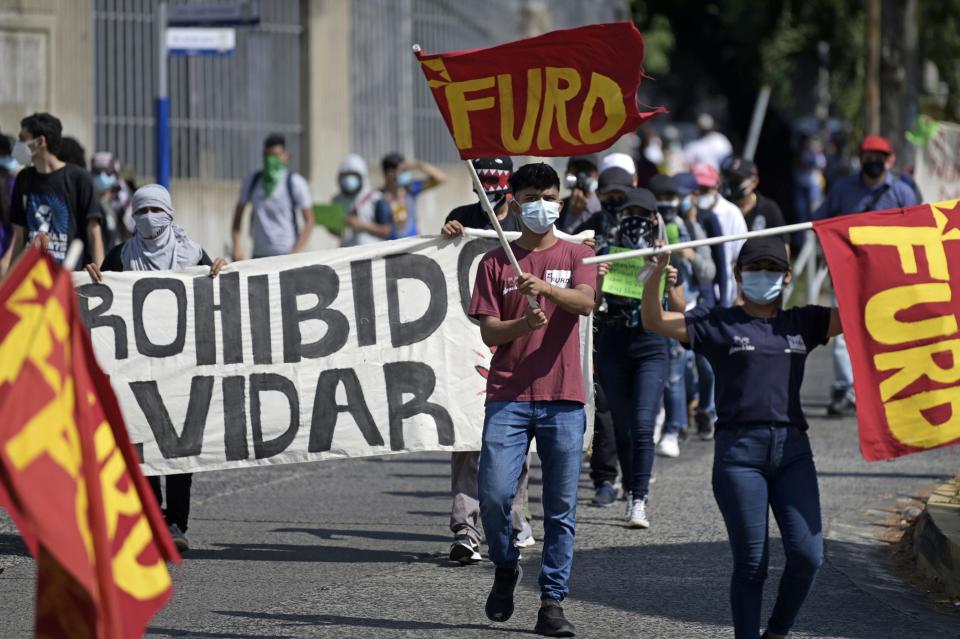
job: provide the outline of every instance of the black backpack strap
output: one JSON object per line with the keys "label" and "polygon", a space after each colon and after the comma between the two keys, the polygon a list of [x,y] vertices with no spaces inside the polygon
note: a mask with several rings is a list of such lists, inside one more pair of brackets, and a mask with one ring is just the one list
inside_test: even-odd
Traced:
{"label": "black backpack strap", "polygon": [[245,196],[244,204],[249,203],[252,201],[253,194],[255,189],[259,182],[262,176],[262,171],[258,171],[253,174]]}
{"label": "black backpack strap", "polygon": [[294,197],[293,182],[293,178],[294,174],[293,171],[288,170],[286,178],[286,188],[291,204],[291,208],[293,219],[293,224],[295,231],[299,230],[297,205],[296,200]]}
{"label": "black backpack strap", "polygon": [[[861,212],[870,212],[874,210],[877,204],[886,192],[890,190],[892,184],[888,183],[884,183],[876,192],[869,202]],[[899,204],[899,197],[898,202]]]}

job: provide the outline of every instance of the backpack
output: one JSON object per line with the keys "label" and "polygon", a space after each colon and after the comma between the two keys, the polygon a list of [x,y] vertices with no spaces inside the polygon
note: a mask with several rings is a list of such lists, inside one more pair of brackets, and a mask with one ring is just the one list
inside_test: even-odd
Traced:
{"label": "backpack", "polygon": [[[293,171],[288,170],[285,182],[287,192],[291,205],[291,212],[294,229],[298,234],[300,230],[299,217],[297,213],[297,208],[293,190]],[[244,199],[244,203],[250,203],[255,189],[262,177],[262,170],[254,173]]]}

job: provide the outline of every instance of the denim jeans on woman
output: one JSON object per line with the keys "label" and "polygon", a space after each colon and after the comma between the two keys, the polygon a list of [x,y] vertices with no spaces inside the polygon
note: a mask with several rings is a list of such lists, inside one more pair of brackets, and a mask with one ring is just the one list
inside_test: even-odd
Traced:
{"label": "denim jeans on woman", "polygon": [[736,639],[757,639],[760,633],[762,594],[769,561],[768,512],[771,508],[782,536],[786,562],[777,597],[766,627],[771,633],[785,635],[789,632],[803,603],[810,591],[823,558],[823,538],[816,471],[807,433],[785,424],[752,427],[722,427],[716,432],[713,477],[714,495],[724,519],[733,553],[734,569],[730,589],[730,599],[734,622]]}
{"label": "denim jeans on woman", "polygon": [[653,431],[663,394],[667,370],[667,347],[665,338],[637,327],[629,327],[622,323],[610,321],[598,332],[598,345],[597,374],[606,395],[613,418],[622,473],[623,491],[632,493],[635,500],[647,497],[654,460]]}
{"label": "denim jeans on woman", "polygon": [[685,350],[678,340],[668,339],[668,374],[666,380],[664,396],[665,419],[664,434],[678,434],[687,427],[688,418],[687,409],[687,397],[685,367]]}
{"label": "denim jeans on woman", "polygon": [[519,475],[531,441],[535,437],[542,470],[544,523],[543,555],[539,580],[542,598],[562,601],[568,593],[568,584],[573,558],[577,497],[586,421],[583,403],[568,401],[547,401],[517,402],[495,401],[486,405],[479,473],[479,496],[481,516],[491,561],[500,569],[517,566],[520,551],[512,543],[513,531],[511,509]]}

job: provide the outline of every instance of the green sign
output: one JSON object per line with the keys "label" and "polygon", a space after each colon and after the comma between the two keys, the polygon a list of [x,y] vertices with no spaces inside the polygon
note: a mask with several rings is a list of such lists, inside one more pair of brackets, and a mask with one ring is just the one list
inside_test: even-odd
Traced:
{"label": "green sign", "polygon": [[345,212],[344,207],[340,204],[314,204],[313,208],[315,219],[317,224],[337,233],[341,232],[346,227],[345,218]]}
{"label": "green sign", "polygon": [[[646,258],[634,258],[610,262],[610,270],[604,279],[602,293],[637,299],[642,299],[644,283],[638,279],[638,276],[648,263]],[[630,249],[612,246],[608,249],[611,254],[624,252]],[[664,272],[660,282],[660,293],[662,298],[665,289],[666,273]]]}

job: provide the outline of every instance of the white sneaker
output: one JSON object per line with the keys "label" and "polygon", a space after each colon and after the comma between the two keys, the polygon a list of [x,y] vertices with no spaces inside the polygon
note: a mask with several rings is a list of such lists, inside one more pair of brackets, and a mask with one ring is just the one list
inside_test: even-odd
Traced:
{"label": "white sneaker", "polygon": [[633,500],[631,506],[629,514],[629,527],[633,528],[648,529],[650,525],[649,521],[647,517],[646,509],[647,499],[637,500]]}
{"label": "white sneaker", "polygon": [[653,438],[654,443],[659,442],[661,437],[666,416],[662,402],[656,418]]}
{"label": "white sneaker", "polygon": [[664,457],[675,458],[679,456],[680,452],[678,434],[674,433],[665,433],[662,437],[656,448],[656,454]]}

